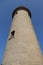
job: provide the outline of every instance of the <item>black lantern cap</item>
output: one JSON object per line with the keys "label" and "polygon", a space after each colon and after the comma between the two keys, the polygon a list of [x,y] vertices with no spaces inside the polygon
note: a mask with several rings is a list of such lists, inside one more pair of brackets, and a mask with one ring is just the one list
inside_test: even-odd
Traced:
{"label": "black lantern cap", "polygon": [[23,6],[21,6],[17,8],[13,11],[12,15],[12,19],[14,17],[15,13],[17,13],[18,10],[23,10],[27,11],[31,19],[31,13],[29,9]]}

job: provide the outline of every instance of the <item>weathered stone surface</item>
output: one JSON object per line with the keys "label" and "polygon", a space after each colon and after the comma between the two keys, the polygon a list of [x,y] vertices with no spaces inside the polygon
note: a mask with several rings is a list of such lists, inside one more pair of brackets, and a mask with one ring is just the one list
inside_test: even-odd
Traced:
{"label": "weathered stone surface", "polygon": [[11,37],[11,33],[14,29],[15,31],[14,38],[11,39],[7,41],[6,49],[5,52],[2,64],[5,65],[42,65],[42,57],[41,52],[39,46],[39,44],[36,37],[32,24],[31,20],[28,14],[28,12],[21,10],[20,10],[17,12],[19,13],[14,16],[13,20],[10,31],[8,39],[9,39],[10,35]]}

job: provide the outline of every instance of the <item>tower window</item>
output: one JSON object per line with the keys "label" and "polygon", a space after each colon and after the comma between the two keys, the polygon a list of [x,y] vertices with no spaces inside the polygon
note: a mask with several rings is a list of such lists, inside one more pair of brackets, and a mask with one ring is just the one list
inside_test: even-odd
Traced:
{"label": "tower window", "polygon": [[17,12],[17,10],[15,13],[16,16]]}
{"label": "tower window", "polygon": [[14,38],[14,35],[15,31],[13,31],[12,30],[11,34]]}
{"label": "tower window", "polygon": [[14,38],[15,31],[12,31],[10,36],[9,40],[13,38]]}

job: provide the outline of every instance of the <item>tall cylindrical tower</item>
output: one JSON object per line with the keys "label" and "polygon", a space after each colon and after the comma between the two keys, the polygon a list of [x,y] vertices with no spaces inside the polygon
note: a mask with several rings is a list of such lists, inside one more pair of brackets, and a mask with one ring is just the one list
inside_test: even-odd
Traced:
{"label": "tall cylindrical tower", "polygon": [[12,23],[9,35],[7,43],[5,52],[2,64],[5,65],[42,65],[42,60],[41,53],[37,39],[32,25],[31,18],[31,12],[29,11],[30,10],[24,7],[19,7],[17,8],[13,11],[12,18]]}

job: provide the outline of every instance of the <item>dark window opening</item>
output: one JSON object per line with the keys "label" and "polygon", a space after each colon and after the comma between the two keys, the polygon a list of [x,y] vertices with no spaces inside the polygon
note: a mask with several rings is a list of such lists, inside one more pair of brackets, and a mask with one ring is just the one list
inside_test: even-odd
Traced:
{"label": "dark window opening", "polygon": [[9,40],[13,38],[14,38],[15,31],[12,31],[10,36]]}
{"label": "dark window opening", "polygon": [[16,16],[17,12],[17,10],[15,13]]}
{"label": "dark window opening", "polygon": [[13,31],[12,30],[11,34],[14,38],[14,35],[15,31]]}

